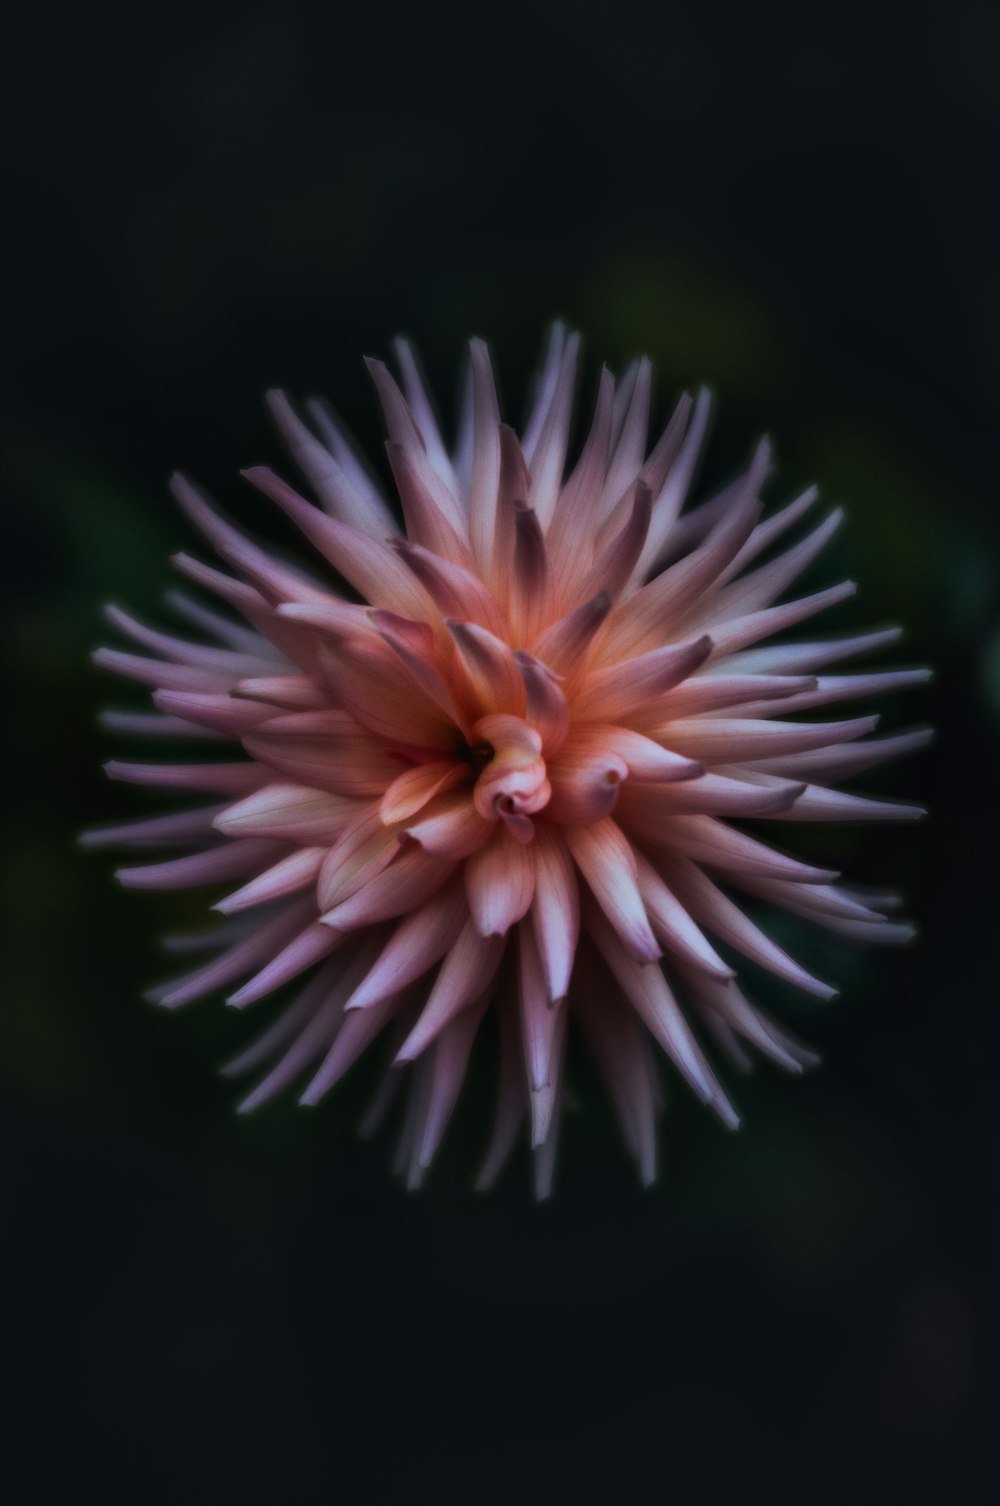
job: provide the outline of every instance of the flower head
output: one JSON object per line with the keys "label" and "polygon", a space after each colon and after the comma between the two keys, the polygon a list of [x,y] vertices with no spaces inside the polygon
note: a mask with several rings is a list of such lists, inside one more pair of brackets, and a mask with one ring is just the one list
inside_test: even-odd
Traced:
{"label": "flower head", "polygon": [[839,525],[835,511],[789,547],[783,541],[815,505],[814,488],[765,518],[759,498],[770,464],[767,442],[722,492],[684,511],[708,425],[708,395],[681,398],[662,436],[647,455],[651,367],[642,360],[618,383],[604,370],[592,421],[574,463],[568,462],[578,339],[554,329],[523,436],[502,422],[488,351],[473,341],[464,418],[453,450],[447,449],[408,345],[396,344],[402,387],[380,362],[369,363],[385,418],[397,503],[387,501],[326,408],[312,403],[304,418],[281,392],[269,395],[271,414],[319,506],[262,466],[243,474],[304,533],[321,567],[307,574],[235,529],[189,480],[174,478],[174,495],[229,570],[179,554],[177,568],[226,610],[177,594],[170,602],[198,631],[199,642],[151,629],[114,607],[108,619],[140,652],[100,649],[96,662],[152,688],[155,713],[109,713],[106,724],[121,733],[203,741],[211,756],[181,763],[112,762],[112,778],[205,798],[180,811],[89,834],[89,842],[169,849],[166,858],[118,872],[130,888],[225,887],[219,927],[198,940],[208,959],[150,995],[170,1009],[221,990],[241,1009],[295,985],[271,1025],[227,1070],[260,1076],[241,1107],[251,1109],[297,1081],[305,1104],[316,1104],[376,1038],[387,1033],[394,1063],[376,1105],[409,1079],[400,1162],[409,1186],[421,1182],[452,1112],[481,1021],[494,1010],[501,1035],[499,1107],[478,1185],[493,1181],[527,1118],[540,1196],[550,1189],[562,1100],[567,1033],[578,1029],[596,1058],[644,1181],[655,1176],[656,1046],[728,1125],[738,1118],[697,1037],[703,1026],[738,1063],[747,1044],[793,1072],[811,1059],[742,989],[730,960],[740,955],[823,1000],[833,995],[744,914],[730,891],[751,894],[854,940],[902,940],[909,930],[885,915],[890,907],[730,823],[913,819],[918,809],[841,792],[842,780],[923,743],[922,730],[873,739],[875,716],[800,719],[799,715],[922,682],[925,671],[828,675],[828,667],[892,644],[895,630],[772,645],[765,641],[854,594],[852,582],[779,603]]}

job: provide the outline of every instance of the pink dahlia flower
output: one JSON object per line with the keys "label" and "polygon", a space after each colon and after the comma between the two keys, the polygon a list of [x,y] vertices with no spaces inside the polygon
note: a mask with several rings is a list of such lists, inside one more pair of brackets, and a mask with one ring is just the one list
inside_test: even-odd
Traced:
{"label": "pink dahlia flower", "polygon": [[158,631],[111,607],[108,621],[140,650],[100,649],[97,664],[152,688],[155,713],[109,713],[106,724],[120,733],[230,744],[231,756],[175,763],[111,762],[112,779],[209,798],[207,803],[89,834],[88,843],[168,849],[166,859],[118,871],[124,885],[145,890],[225,885],[218,929],[179,944],[205,958],[150,996],[170,1009],[223,989],[240,1009],[295,985],[264,1033],[225,1070],[261,1074],[240,1107],[248,1111],[299,1080],[303,1104],[316,1104],[376,1038],[387,1033],[392,1062],[374,1106],[376,1116],[401,1082],[410,1086],[398,1164],[409,1186],[418,1186],[440,1143],[485,1013],[495,1013],[501,1044],[498,1112],[477,1185],[491,1184],[528,1119],[538,1196],[549,1193],[562,1105],[567,1035],[578,1029],[597,1061],[644,1182],[654,1178],[659,1093],[654,1044],[728,1126],[738,1118],[697,1037],[702,1026],[738,1064],[748,1045],[793,1072],[811,1057],[745,993],[730,961],[738,954],[822,1000],[835,991],[803,968],[743,912],[732,891],[748,893],[854,940],[905,939],[886,896],[864,896],[731,822],[912,820],[918,809],[840,791],[841,781],[923,744],[925,731],[873,738],[876,716],[799,716],[922,682],[925,671],[831,675],[828,667],[896,642],[896,630],[777,644],[765,642],[854,594],[851,581],[780,602],[839,526],[835,511],[789,547],[774,548],[814,507],[814,488],[765,518],[759,496],[771,464],[765,441],[739,476],[710,499],[684,511],[705,435],[710,400],[682,396],[662,436],[647,455],[651,370],[644,359],[619,382],[602,372],[593,419],[576,459],[568,463],[578,338],[554,330],[522,436],[503,423],[486,345],[473,341],[466,403],[455,446],[447,448],[408,345],[396,345],[402,387],[381,362],[369,363],[384,413],[397,502],[386,498],[322,404],[302,416],[281,392],[269,395],[270,411],[318,506],[264,466],[244,475],[288,515],[319,556],[310,574],[237,531],[186,478],[174,478],[174,495],[229,571],[178,555],[178,570],[225,605],[223,613],[179,594],[170,604],[199,631],[200,642]]}

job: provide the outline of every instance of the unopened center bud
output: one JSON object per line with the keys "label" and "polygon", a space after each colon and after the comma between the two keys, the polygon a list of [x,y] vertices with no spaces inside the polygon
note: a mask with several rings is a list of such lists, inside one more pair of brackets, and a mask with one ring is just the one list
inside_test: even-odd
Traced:
{"label": "unopened center bud", "polygon": [[482,769],[475,787],[474,802],[479,813],[487,819],[504,821],[512,836],[524,843],[533,840],[534,830],[530,817],[548,804],[551,792],[542,751],[542,740],[537,730],[521,718],[513,715],[498,713],[482,717],[472,729],[476,743],[492,748],[492,756]]}

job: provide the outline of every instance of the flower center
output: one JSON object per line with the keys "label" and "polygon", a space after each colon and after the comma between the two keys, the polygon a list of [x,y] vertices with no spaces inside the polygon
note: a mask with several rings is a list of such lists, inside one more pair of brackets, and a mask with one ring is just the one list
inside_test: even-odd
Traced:
{"label": "flower center", "polygon": [[491,820],[502,820],[512,836],[523,843],[531,842],[535,833],[530,817],[548,804],[551,792],[542,751],[542,740],[538,731],[521,718],[510,714],[497,713],[482,717],[473,727],[473,766],[480,770],[474,793],[474,804],[480,815]]}

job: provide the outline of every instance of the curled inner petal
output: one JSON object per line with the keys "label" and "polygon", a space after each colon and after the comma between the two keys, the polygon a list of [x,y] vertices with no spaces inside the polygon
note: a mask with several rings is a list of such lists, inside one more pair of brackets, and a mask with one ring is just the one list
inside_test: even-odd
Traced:
{"label": "curled inner petal", "polygon": [[503,819],[518,840],[532,840],[525,818],[540,812],[547,804],[551,794],[542,747],[542,735],[520,717],[498,713],[480,719],[474,726],[474,735],[492,751],[475,786],[474,799],[476,810],[487,820]]}

